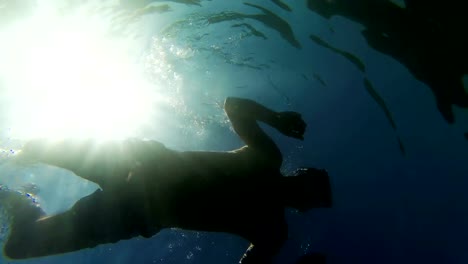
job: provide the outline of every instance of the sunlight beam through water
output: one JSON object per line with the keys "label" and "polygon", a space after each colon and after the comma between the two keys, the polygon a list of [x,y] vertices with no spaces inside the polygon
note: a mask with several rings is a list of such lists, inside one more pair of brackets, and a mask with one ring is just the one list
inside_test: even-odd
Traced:
{"label": "sunlight beam through water", "polygon": [[131,136],[138,127],[145,123],[150,116],[157,96],[151,92],[152,88],[145,80],[137,62],[129,56],[128,52],[131,48],[129,41],[109,36],[96,21],[83,14],[61,15],[48,11],[39,10],[34,16],[24,20],[0,32],[0,78],[7,123],[14,131],[16,136],[24,139],[40,137],[85,137],[113,139]]}

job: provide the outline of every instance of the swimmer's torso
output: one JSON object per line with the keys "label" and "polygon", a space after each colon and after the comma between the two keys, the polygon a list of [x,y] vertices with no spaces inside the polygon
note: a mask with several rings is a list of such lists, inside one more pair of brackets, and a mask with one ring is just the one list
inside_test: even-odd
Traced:
{"label": "swimmer's torso", "polygon": [[25,149],[28,158],[70,169],[76,174],[100,185],[103,197],[101,205],[109,212],[118,212],[119,217],[133,222],[141,230],[148,229],[149,234],[160,227],[178,227],[197,230],[230,231],[236,233],[239,226],[244,226],[250,223],[252,219],[246,219],[244,215],[255,217],[262,213],[261,209],[270,210],[264,205],[273,204],[271,200],[278,196],[275,192],[275,180],[280,176],[279,167],[275,167],[271,164],[279,164],[266,159],[266,155],[247,147],[228,152],[204,152],[192,151],[180,152],[169,149],[157,141],[132,140],[107,142],[98,144],[92,141],[31,142]]}
{"label": "swimmer's torso", "polygon": [[[271,199],[275,176],[280,176],[279,169],[270,166],[268,160],[263,160],[262,155],[246,147],[230,152],[199,152],[195,151],[179,152],[155,145],[151,148],[147,148],[156,142],[146,142],[150,145],[141,148],[142,152],[136,156],[144,157],[138,161],[138,166],[132,174],[131,185],[137,183],[137,191],[146,193],[145,197],[148,208],[148,216],[163,226],[170,227],[175,226],[190,229],[205,229],[209,227],[215,231],[219,229],[226,229],[226,224],[232,223],[232,229],[241,224],[246,226],[239,221],[245,221],[240,212],[253,215],[260,211],[263,204],[267,204],[265,200]],[[218,227],[217,224],[224,225]]]}

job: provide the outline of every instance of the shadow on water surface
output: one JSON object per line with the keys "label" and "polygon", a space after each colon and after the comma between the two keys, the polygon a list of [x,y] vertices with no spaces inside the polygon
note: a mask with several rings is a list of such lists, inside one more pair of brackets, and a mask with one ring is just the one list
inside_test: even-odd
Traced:
{"label": "shadow on water surface", "polygon": [[[330,50],[335,53],[342,56],[353,64],[364,74],[366,73],[366,69],[365,65],[359,58],[352,54],[334,47],[315,35],[310,35],[310,39],[319,45],[325,48]],[[363,82],[365,88],[368,93],[383,111],[389,123],[395,132],[397,131],[397,127],[391,112],[387,106],[384,99],[380,96],[368,78],[365,78]],[[397,140],[400,150],[403,155],[407,155],[406,154],[405,148],[401,139],[398,135]],[[318,74],[314,73],[314,77],[318,81],[325,86],[325,84]]]}
{"label": "shadow on water surface", "polygon": [[289,11],[289,12],[293,10],[285,3],[280,0],[271,0],[272,2],[284,10]]}
{"label": "shadow on water surface", "polygon": [[253,15],[234,12],[223,12],[212,16],[207,20],[211,24],[227,21],[247,19],[252,19],[256,20],[260,22],[266,26],[276,31],[287,41],[295,48],[300,49],[301,45],[295,36],[291,27],[288,22],[269,10],[258,5],[248,3],[243,4],[262,10],[263,14],[257,14]]}
{"label": "shadow on water surface", "polygon": [[416,78],[427,84],[431,89],[436,98],[438,108],[447,122],[454,124],[455,120],[452,105],[468,108],[468,95],[464,89],[461,78],[468,72],[468,48],[468,39],[464,36],[465,26],[468,22],[468,18],[464,12],[463,1],[453,1],[449,3],[431,0],[418,2],[409,0],[405,1],[407,8],[403,9],[389,1],[359,0],[354,1],[340,0],[329,1],[325,0],[308,0],[307,4],[309,9],[328,19],[335,15],[343,16],[359,23],[366,27],[363,34],[370,46],[383,53],[390,55],[406,66]]}

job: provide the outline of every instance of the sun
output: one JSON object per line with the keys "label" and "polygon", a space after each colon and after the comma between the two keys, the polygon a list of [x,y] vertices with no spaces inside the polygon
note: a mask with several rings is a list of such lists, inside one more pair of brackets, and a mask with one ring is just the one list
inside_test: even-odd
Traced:
{"label": "sun", "polygon": [[55,138],[71,137],[109,139],[129,137],[150,118],[156,97],[151,91],[151,85],[146,82],[136,60],[129,55],[129,43],[122,39],[111,37],[97,25],[87,21],[87,17],[70,17],[43,15],[37,15],[0,33],[0,57],[5,58],[0,61],[0,84],[2,88],[1,95],[6,99],[7,125],[14,130],[16,135],[25,139],[38,137]]}

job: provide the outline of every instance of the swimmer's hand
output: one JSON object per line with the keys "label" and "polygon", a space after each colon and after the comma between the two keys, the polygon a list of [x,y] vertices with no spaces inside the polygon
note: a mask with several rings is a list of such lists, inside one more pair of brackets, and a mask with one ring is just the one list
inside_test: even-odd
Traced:
{"label": "swimmer's hand", "polygon": [[300,113],[288,111],[284,112],[280,112],[277,114],[274,127],[283,134],[287,136],[302,140],[304,139],[303,135],[304,135],[307,125],[302,118]]}

